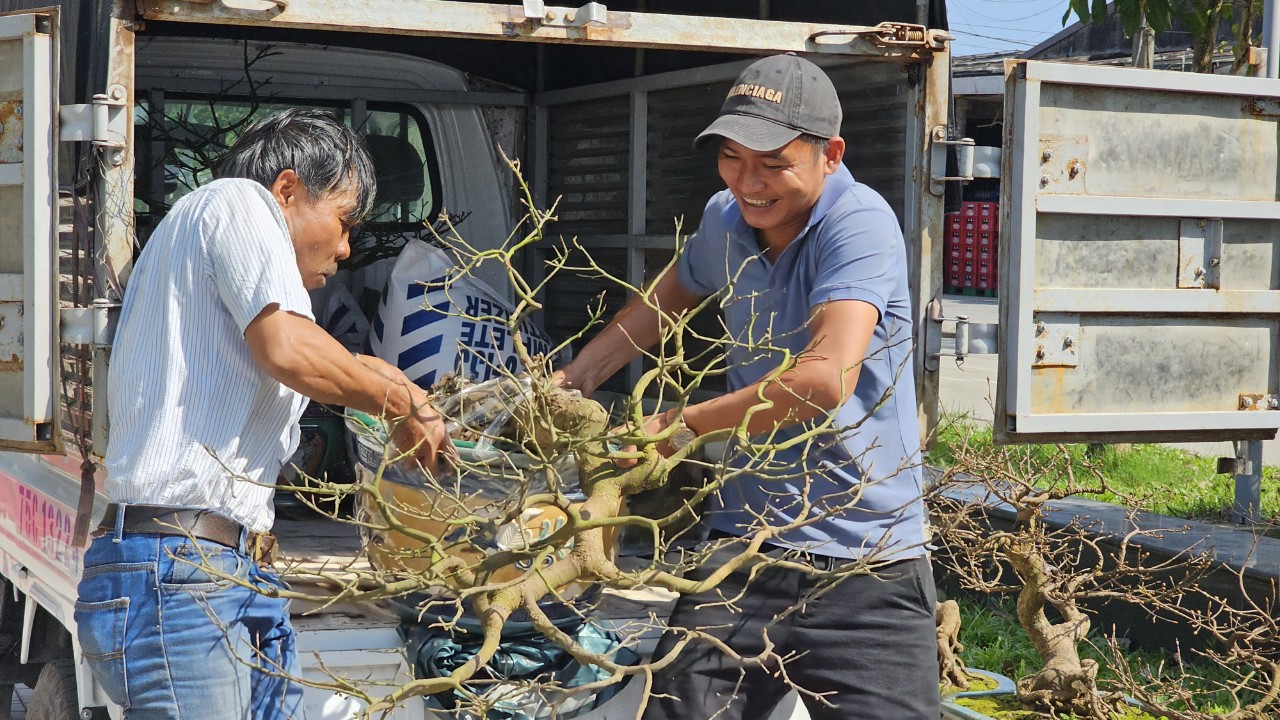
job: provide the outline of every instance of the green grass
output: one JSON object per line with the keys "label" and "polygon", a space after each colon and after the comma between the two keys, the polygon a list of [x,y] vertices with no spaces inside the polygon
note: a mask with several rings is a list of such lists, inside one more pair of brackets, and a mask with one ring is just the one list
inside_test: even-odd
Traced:
{"label": "green grass", "polygon": [[[1233,499],[1234,480],[1230,475],[1216,475],[1216,460],[1164,445],[1077,445],[1065,446],[1075,465],[1082,468],[1086,461],[1097,463],[1114,492],[1088,496],[1090,499],[1132,506],[1145,510],[1177,517],[1215,522],[1225,522]],[[992,448],[991,428],[961,418],[941,424],[937,434],[937,448],[929,453],[929,463],[948,468],[956,462],[952,451],[966,436],[976,449]],[[1280,467],[1265,466],[1262,480],[1262,514],[1272,522],[1280,521]],[[1056,450],[1052,445],[1010,446],[1012,452],[1048,457]],[[1126,502],[1121,495],[1132,497],[1133,503]]]}
{"label": "green grass", "polygon": [[[1041,662],[1031,643],[1017,621],[1012,598],[999,599],[962,596],[956,598],[960,606],[962,619],[960,641],[964,647],[961,657],[968,666],[993,671],[1017,679],[1033,673],[1041,667]],[[1230,693],[1216,689],[1230,683],[1235,676],[1219,667],[1185,659],[1181,667],[1185,672],[1174,670],[1179,665],[1166,654],[1159,652],[1131,652],[1127,656],[1136,676],[1141,677],[1147,672],[1156,677],[1175,677],[1184,678],[1180,685],[1197,689],[1201,696],[1197,709],[1206,713],[1224,714],[1234,707]],[[1099,687],[1104,690],[1115,689],[1117,675],[1110,666],[1112,659],[1106,651],[1106,641],[1095,632],[1081,647],[1081,658],[1096,660],[1101,668],[1098,679]],[[1041,717],[1033,714],[1015,714],[1005,716],[1010,720]],[[1117,716],[1127,719],[1151,716],[1139,713]],[[973,707],[981,712],[992,715],[987,709]],[[1242,701],[1254,700],[1253,696],[1243,696]],[[1199,678],[1193,685],[1186,677]],[[1185,706],[1174,706],[1173,710],[1186,710]]]}

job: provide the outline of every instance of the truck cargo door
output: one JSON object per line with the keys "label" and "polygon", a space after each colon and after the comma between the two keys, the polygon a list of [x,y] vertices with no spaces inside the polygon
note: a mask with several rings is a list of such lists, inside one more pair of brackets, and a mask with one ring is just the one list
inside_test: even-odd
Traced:
{"label": "truck cargo door", "polygon": [[56,277],[57,188],[56,183],[56,94],[57,75],[56,10],[0,16],[0,449],[48,453],[60,451],[57,392],[59,378]]}
{"label": "truck cargo door", "polygon": [[1002,442],[1250,440],[1275,437],[1280,412],[1280,82],[1251,78],[1025,61],[1010,67],[1006,81],[1004,166],[1001,195],[1000,332],[995,434]]}

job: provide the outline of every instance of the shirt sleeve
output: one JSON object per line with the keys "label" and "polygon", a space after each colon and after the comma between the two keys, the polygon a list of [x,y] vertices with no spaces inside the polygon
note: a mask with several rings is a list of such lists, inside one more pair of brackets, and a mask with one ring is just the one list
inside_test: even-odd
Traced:
{"label": "shirt sleeve", "polygon": [[[717,209],[716,197],[714,196],[706,206],[698,229],[687,241],[677,262],[677,276],[684,289],[701,297],[709,296],[719,291],[724,285],[713,277],[716,268],[723,268],[725,264],[725,243],[712,242],[713,235],[719,231],[723,236],[723,231],[715,229],[721,224],[716,219]],[[718,259],[716,249],[720,249]]]}
{"label": "shirt sleeve", "polygon": [[891,214],[877,209],[861,209],[839,218],[831,218],[837,221],[833,230],[820,235],[817,251],[815,279],[809,297],[810,309],[823,303],[838,300],[860,300],[874,306],[882,318],[886,312],[887,304],[905,268],[905,258],[901,233],[896,220]]}
{"label": "shirt sleeve", "polygon": [[268,306],[276,304],[283,310],[314,320],[310,296],[303,285],[287,228],[277,209],[268,204],[276,202],[265,190],[252,181],[242,182],[225,182],[208,200],[200,221],[207,270],[222,301],[234,319],[241,332]]}

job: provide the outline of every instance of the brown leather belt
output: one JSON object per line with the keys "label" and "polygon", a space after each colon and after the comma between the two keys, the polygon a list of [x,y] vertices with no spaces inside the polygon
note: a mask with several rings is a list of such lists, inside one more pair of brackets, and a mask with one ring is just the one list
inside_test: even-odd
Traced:
{"label": "brown leather belt", "polygon": [[[123,532],[154,535],[191,537],[212,542],[232,548],[238,548],[243,527],[240,523],[208,510],[188,509],[149,505],[120,505],[112,502],[107,508],[102,520],[94,535],[96,537],[114,532],[122,508],[125,515],[121,527]],[[273,564],[276,556],[276,538],[270,533],[249,532],[246,541],[246,551],[251,558],[261,564]]]}

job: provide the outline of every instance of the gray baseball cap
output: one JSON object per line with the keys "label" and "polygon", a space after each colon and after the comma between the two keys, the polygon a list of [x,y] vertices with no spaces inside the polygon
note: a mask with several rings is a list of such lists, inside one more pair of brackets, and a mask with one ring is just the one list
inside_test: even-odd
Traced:
{"label": "gray baseball cap", "polygon": [[778,149],[804,133],[824,138],[837,137],[840,132],[842,112],[838,96],[832,82],[823,70],[809,60],[789,53],[764,58],[751,64],[735,80],[721,108],[719,117],[694,139],[694,147],[700,149],[716,137],[728,138],[750,149],[763,152]]}

